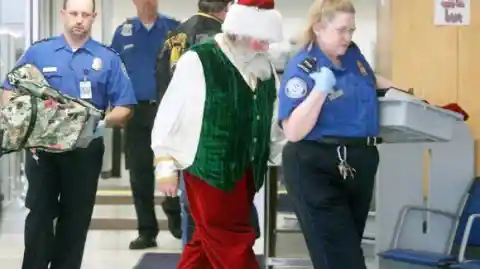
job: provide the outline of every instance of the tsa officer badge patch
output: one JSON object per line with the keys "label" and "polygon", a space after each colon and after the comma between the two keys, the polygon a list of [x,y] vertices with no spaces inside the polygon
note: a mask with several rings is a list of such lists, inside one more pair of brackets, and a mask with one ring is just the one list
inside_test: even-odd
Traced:
{"label": "tsa officer badge patch", "polygon": [[101,59],[99,58],[95,58],[93,59],[92,68],[93,70],[98,71],[102,69],[103,65],[103,63]]}
{"label": "tsa officer badge patch", "polygon": [[285,90],[286,96],[292,99],[297,99],[302,98],[306,96],[308,90],[307,83],[302,79],[298,77],[295,77],[286,82]]}

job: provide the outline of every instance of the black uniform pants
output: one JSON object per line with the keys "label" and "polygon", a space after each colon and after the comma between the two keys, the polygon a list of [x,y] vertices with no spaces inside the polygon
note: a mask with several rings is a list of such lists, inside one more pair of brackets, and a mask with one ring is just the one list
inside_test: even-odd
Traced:
{"label": "black uniform pants", "polygon": [[[125,131],[126,160],[130,175],[130,180],[133,196],[134,204],[137,216],[139,235],[148,238],[155,238],[158,233],[158,224],[155,212],[154,199],[155,186],[154,163],[154,156],[151,147],[151,134],[157,109],[156,105],[145,102],[140,102],[133,108],[133,116],[126,126]],[[162,205],[167,217],[171,215],[176,215],[180,216],[180,205],[178,197],[166,197]]]}
{"label": "black uniform pants", "polygon": [[[98,181],[102,165],[104,149],[103,138],[92,141],[88,148],[80,149],[65,153],[56,153],[37,152],[38,161],[33,158],[31,152],[27,152],[26,157],[25,171],[29,185],[26,200],[26,207],[30,210],[26,219],[25,228],[25,249],[22,269],[80,269],[82,261],[85,243],[95,201]],[[53,224],[56,218],[56,225]]]}
{"label": "black uniform pants", "polygon": [[322,144],[312,141],[302,141],[295,143],[289,143],[284,147],[282,164],[287,191],[291,199],[302,229],[313,264],[315,269],[366,269],[361,243],[370,206],[379,159],[377,148],[364,146],[347,146],[347,163],[356,170],[354,178],[343,179],[338,170],[339,161],[337,153],[337,145]]}

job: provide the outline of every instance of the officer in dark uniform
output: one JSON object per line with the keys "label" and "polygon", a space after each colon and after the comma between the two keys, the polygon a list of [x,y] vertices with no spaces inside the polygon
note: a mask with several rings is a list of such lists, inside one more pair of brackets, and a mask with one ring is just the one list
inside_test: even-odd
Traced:
{"label": "officer in dark uniform", "polygon": [[[127,20],[116,29],[111,46],[119,52],[121,57],[125,64],[133,85],[138,103],[134,108],[133,116],[125,128],[126,161],[129,171],[134,203],[137,215],[139,236],[129,244],[130,249],[143,249],[157,246],[156,238],[158,234],[158,223],[155,212],[154,201],[155,184],[154,171],[154,157],[150,146],[151,132],[159,101],[159,97],[156,89],[155,74],[155,56],[162,48],[168,33],[178,27],[179,21],[165,15],[157,13],[158,0],[134,0],[138,16]],[[178,206],[172,210],[177,214],[166,214],[173,217],[169,219],[169,226],[172,227],[180,223],[180,211]],[[182,232],[171,230],[173,235],[180,238]],[[171,211],[168,204],[163,206],[167,213]]]}
{"label": "officer in dark uniform", "polygon": [[[222,24],[229,7],[234,0],[198,0],[198,12],[180,25],[176,30],[171,32],[168,39],[165,43],[163,50],[157,55],[156,76],[157,86],[157,90],[162,98],[167,88],[174,70],[175,64],[183,53],[191,46],[201,41],[212,37],[216,34],[221,32]],[[184,246],[192,237],[195,224],[189,210],[188,203],[183,186],[183,180],[181,180],[180,189],[182,190],[179,202],[179,197],[166,197],[166,203],[173,208],[180,203],[182,206],[182,224],[180,230],[180,225],[174,228],[182,231],[182,242]],[[252,225],[255,227],[258,237],[260,233],[257,211],[254,206],[252,210]],[[177,211],[170,212],[165,209],[166,214],[177,214]]]}
{"label": "officer in dark uniform", "polygon": [[[26,199],[26,205],[30,210],[25,222],[25,249],[22,269],[80,269],[88,230],[94,205],[99,177],[101,171],[104,149],[102,134],[105,127],[122,126],[131,116],[131,108],[136,102],[132,86],[119,55],[114,50],[91,39],[91,27],[96,16],[94,0],[65,0],[62,13],[65,31],[63,35],[36,42],[22,56],[17,65],[28,63],[35,65],[43,74],[51,86],[68,95],[89,101],[100,109],[105,110],[110,106],[114,107],[99,124],[93,140],[88,147],[64,153],[49,153],[37,150],[34,155],[28,150],[25,170],[29,186]],[[6,80],[3,86],[7,91],[4,92],[4,100],[8,99],[11,87]]]}
{"label": "officer in dark uniform", "polygon": [[222,23],[224,19],[229,6],[234,0],[198,0],[198,8],[199,12],[180,24],[178,28],[170,33],[162,51],[157,54],[156,73],[157,90],[162,98],[168,86],[176,63],[182,54],[191,46],[205,39],[213,37],[216,34],[221,32]]}
{"label": "officer in dark uniform", "polygon": [[381,142],[379,136],[379,105],[376,93],[376,87],[385,88],[391,86],[389,81],[375,75],[359,48],[351,41],[355,26],[355,10],[352,4],[347,1],[319,1],[312,4],[309,21],[312,23],[305,34],[305,47],[287,63],[279,94],[279,116],[286,138],[290,141],[284,146],[282,162],[287,191],[293,203],[315,269],[366,269],[361,243],[374,187],[374,181],[379,161],[379,156],[376,145]]}

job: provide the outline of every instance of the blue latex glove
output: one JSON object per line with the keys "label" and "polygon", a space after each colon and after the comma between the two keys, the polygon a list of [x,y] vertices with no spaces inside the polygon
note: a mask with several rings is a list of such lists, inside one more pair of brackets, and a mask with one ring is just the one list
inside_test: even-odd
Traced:
{"label": "blue latex glove", "polygon": [[333,87],[334,87],[336,83],[336,79],[333,73],[330,69],[325,67],[321,67],[320,71],[315,72],[309,75],[314,81],[314,86],[312,90],[313,91],[321,92],[327,94],[333,91]]}
{"label": "blue latex glove", "polygon": [[106,121],[102,120],[100,121],[99,121],[93,134],[93,139],[101,137],[103,137],[105,133],[105,122]]}

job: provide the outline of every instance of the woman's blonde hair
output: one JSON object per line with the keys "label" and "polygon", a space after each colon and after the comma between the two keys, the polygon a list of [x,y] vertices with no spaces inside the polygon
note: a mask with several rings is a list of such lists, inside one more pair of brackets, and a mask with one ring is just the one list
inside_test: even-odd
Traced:
{"label": "woman's blonde hair", "polygon": [[355,9],[353,5],[350,0],[314,0],[313,4],[310,7],[308,16],[308,20],[307,24],[300,37],[297,44],[302,47],[306,46],[308,44],[316,39],[316,36],[313,30],[314,25],[319,22],[330,21],[335,17],[336,13],[340,12],[351,13],[355,14]]}

